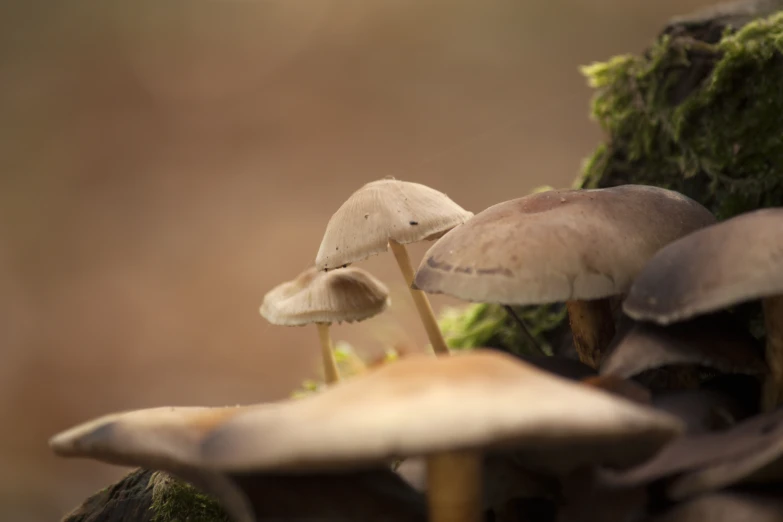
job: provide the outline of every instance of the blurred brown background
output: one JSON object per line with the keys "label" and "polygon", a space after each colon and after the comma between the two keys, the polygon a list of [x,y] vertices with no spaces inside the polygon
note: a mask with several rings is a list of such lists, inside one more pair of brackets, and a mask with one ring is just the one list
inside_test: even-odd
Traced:
{"label": "blurred brown background", "polygon": [[[543,184],[567,186],[602,135],[588,115],[590,93],[576,66],[619,53],[640,51],[669,17],[709,3],[705,0],[473,0],[293,0],[174,0],[163,2],[51,2],[16,0],[0,8],[0,521],[51,522],[125,470],[95,463],[57,460],[50,455],[45,440],[57,430],[114,410],[162,405],[220,405],[281,398],[305,376],[314,375],[319,363],[315,329],[269,327],[256,312],[265,291],[311,264],[330,214],[361,184],[389,175],[430,184],[474,212]],[[378,353],[384,342],[426,340],[389,254],[363,264],[395,289],[394,305],[387,315],[356,326],[336,328],[335,338],[350,340],[364,354]],[[418,260],[424,246],[412,249]]]}

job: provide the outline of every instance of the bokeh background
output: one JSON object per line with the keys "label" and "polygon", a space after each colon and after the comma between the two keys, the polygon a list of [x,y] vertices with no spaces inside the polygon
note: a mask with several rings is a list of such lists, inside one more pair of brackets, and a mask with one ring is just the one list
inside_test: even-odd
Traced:
{"label": "bokeh background", "polygon": [[[95,463],[54,459],[45,442],[57,430],[110,411],[164,405],[222,405],[283,398],[302,378],[317,375],[319,361],[315,329],[269,327],[257,313],[263,293],[312,264],[329,216],[361,184],[390,175],[431,185],[474,212],[542,185],[566,186],[575,178],[582,160],[603,137],[588,117],[590,93],[577,66],[644,48],[669,17],[708,4],[708,0],[214,0],[106,2],[16,0],[0,6],[0,521],[51,522],[126,470]],[[387,342],[418,346],[426,339],[392,259],[388,254],[362,264],[392,287],[394,305],[383,317],[334,331],[368,358],[379,354]],[[411,252],[417,261],[426,248],[417,245]],[[435,308],[455,303],[436,297]]]}

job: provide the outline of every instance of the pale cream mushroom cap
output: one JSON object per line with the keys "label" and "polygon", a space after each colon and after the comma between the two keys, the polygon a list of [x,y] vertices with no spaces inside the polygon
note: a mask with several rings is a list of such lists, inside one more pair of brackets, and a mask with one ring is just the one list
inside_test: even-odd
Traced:
{"label": "pale cream mushroom cap", "polygon": [[[119,465],[142,465],[164,469],[169,463],[194,464],[199,462],[199,444],[202,437],[221,422],[241,411],[241,407],[214,408],[206,407],[159,407],[108,414],[59,433],[50,439],[49,445],[57,455],[71,457],[93,457]],[[139,462],[140,456],[145,462]]]}
{"label": "pale cream mushroom cap", "polygon": [[255,518],[250,501],[233,479],[224,473],[201,466],[200,444],[205,434],[221,422],[241,411],[241,407],[212,408],[206,407],[160,407],[109,414],[76,426],[52,437],[48,444],[58,456],[91,458],[115,465],[161,470],[177,476],[216,498],[235,522],[254,522]]}
{"label": "pale cream mushroom cap", "polygon": [[392,179],[383,179],[366,184],[350,196],[329,220],[315,263],[319,269],[331,269],[350,264],[387,251],[389,241],[393,240],[401,244],[407,244],[429,239],[435,239],[473,216],[441,192],[421,184]]}
{"label": "pale cream mushroom cap", "polygon": [[274,325],[297,326],[315,323],[333,323],[362,321],[378,314],[389,306],[389,293],[387,287],[369,273],[359,268],[351,267],[325,272],[312,267],[302,273],[293,280],[279,285],[266,294],[260,308],[261,315]]}
{"label": "pale cream mushroom cap", "polygon": [[298,400],[254,407],[224,423],[204,439],[203,452],[204,461],[215,468],[237,471],[270,469],[299,470],[358,466],[452,450],[514,447],[516,454],[557,461],[565,470],[589,463],[623,467],[642,462],[682,430],[682,423],[674,417],[585,386],[562,379],[499,352],[481,351],[455,354],[447,358],[436,358],[418,353],[332,387],[321,393]]}
{"label": "pale cream mushroom cap", "polygon": [[524,305],[574,300],[598,299],[626,292],[636,275],[655,252],[675,239],[714,222],[714,216],[703,206],[679,193],[655,187],[625,185],[612,188],[588,190],[556,190],[533,194],[493,206],[478,214],[465,224],[447,233],[429,249],[419,267],[414,282],[415,287],[429,293],[443,293],[469,301]]}
{"label": "pale cream mushroom cap", "polygon": [[623,305],[624,312],[634,319],[654,322],[665,325],[735,305],[740,303],[783,293],[783,207],[749,212],[695,232],[668,245],[651,258],[634,282]]}

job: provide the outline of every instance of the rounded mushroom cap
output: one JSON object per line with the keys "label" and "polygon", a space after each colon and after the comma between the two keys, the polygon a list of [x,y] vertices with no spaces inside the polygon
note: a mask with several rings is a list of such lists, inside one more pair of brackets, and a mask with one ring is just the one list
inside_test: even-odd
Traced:
{"label": "rounded mushroom cap", "polygon": [[242,471],[270,469],[299,470],[355,466],[458,449],[517,447],[549,462],[554,459],[567,469],[597,463],[613,466],[628,466],[648,458],[682,429],[682,423],[673,417],[547,373],[499,352],[478,351],[439,358],[423,355],[413,355],[303,399],[259,406],[231,419],[208,435],[202,447],[204,460],[215,469]]}
{"label": "rounded mushroom cap", "polygon": [[676,365],[697,365],[714,368],[722,372],[761,375],[768,371],[761,344],[747,331],[732,322],[732,318],[721,315],[707,316],[672,326],[665,327],[649,323],[636,323],[623,335],[616,338],[609,348],[601,364],[600,373],[628,378],[638,375],[647,370]]}
{"label": "rounded mushroom cap", "polygon": [[273,324],[289,326],[298,326],[315,323],[332,323],[362,321],[378,314],[385,310],[389,304],[389,293],[386,286],[366,271],[353,267],[349,267],[327,272],[312,267],[302,273],[295,279],[277,286],[265,295],[260,310],[261,315]]}
{"label": "rounded mushroom cap", "polygon": [[318,268],[329,270],[356,262],[386,251],[390,240],[403,244],[408,244],[427,239],[435,239],[473,216],[471,212],[466,211],[441,192],[421,184],[391,179],[383,179],[366,184],[350,196],[330,219],[317,255],[315,264]]}
{"label": "rounded mushroom cap", "polygon": [[746,213],[690,234],[668,245],[651,258],[634,282],[623,305],[624,313],[635,319],[655,322],[664,325],[708,313],[747,301],[783,293],[783,207]]}
{"label": "rounded mushroom cap", "polygon": [[654,253],[669,242],[715,221],[714,216],[703,206],[681,194],[660,188],[635,185],[625,185],[606,189],[582,190],[560,190],[537,193],[495,205],[478,214],[464,225],[446,234],[426,253],[415,278],[415,287],[430,293],[443,293],[470,301],[525,305],[563,301],[596,299],[626,292],[635,276]]}

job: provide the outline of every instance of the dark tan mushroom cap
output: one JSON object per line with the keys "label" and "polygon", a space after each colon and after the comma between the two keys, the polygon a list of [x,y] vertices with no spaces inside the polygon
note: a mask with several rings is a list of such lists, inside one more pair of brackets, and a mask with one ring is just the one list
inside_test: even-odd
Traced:
{"label": "dark tan mushroom cap", "polygon": [[413,355],[303,399],[259,406],[235,417],[213,431],[203,443],[203,458],[214,468],[235,471],[274,469],[307,470],[355,466],[460,449],[514,446],[548,460],[555,459],[568,468],[596,462],[613,466],[628,466],[648,458],[682,429],[682,423],[670,416],[547,373],[500,352],[478,351],[445,358]]}
{"label": "dark tan mushroom cap", "polygon": [[694,320],[666,327],[648,323],[637,323],[625,334],[614,341],[601,365],[600,371],[601,375],[613,375],[629,378],[651,369],[674,365],[696,365],[713,368],[726,373],[763,374],[768,370],[763,355],[763,347],[755,338],[724,315],[700,317]]}
{"label": "dark tan mushroom cap", "polygon": [[676,440],[666,446],[650,460],[637,467],[612,477],[615,485],[627,487],[648,484],[664,479],[675,478],[666,488],[666,495],[673,500],[679,500],[709,491],[735,485],[768,481],[779,483],[783,474],[783,409],[770,414],[758,415],[724,431],[689,435]]}
{"label": "dark tan mushroom cap", "polygon": [[597,299],[625,292],[646,261],[659,249],[675,239],[715,221],[710,212],[694,201],[676,192],[648,186],[627,185],[613,188],[589,190],[559,190],[533,194],[493,206],[478,214],[468,222],[443,236],[425,255],[415,279],[415,287],[430,293],[443,293],[470,301],[525,305],[571,300]]}
{"label": "dark tan mushroom cap", "polygon": [[747,301],[783,293],[783,208],[760,210],[744,214],[693,233],[670,244],[653,256],[635,280],[623,305],[624,312],[634,319],[652,321],[665,325],[724,308]]}
{"label": "dark tan mushroom cap", "polygon": [[427,239],[435,239],[473,216],[471,212],[466,211],[441,192],[421,184],[391,179],[385,179],[369,183],[358,190],[337,210],[328,223],[315,263],[318,268],[328,270],[363,260],[374,255],[387,251],[390,239],[402,244],[408,244]]}
{"label": "dark tan mushroom cap", "polygon": [[315,323],[334,323],[360,321],[376,315],[385,310],[389,303],[388,288],[366,271],[353,267],[343,268],[329,272],[319,271],[314,267],[300,274],[296,279],[279,285],[266,294],[260,308],[261,315],[274,325],[297,326]]}

